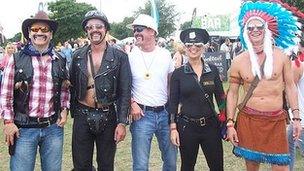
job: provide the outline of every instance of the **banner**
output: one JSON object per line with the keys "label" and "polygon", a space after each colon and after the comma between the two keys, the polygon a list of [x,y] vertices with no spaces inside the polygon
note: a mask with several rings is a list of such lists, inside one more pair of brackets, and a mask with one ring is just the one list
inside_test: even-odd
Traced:
{"label": "banner", "polygon": [[211,64],[215,65],[218,69],[220,74],[220,77],[222,81],[227,81],[227,69],[228,71],[227,63],[224,52],[206,52],[204,55],[204,61],[210,64]]}
{"label": "banner", "polygon": [[228,15],[216,15],[212,16],[210,15],[206,15],[201,17],[201,27],[207,30],[208,31],[229,31],[230,29],[230,16]]}

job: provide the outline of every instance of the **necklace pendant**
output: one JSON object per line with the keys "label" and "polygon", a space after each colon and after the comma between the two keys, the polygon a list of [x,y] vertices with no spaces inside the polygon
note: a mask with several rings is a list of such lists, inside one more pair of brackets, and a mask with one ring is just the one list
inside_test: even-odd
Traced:
{"label": "necklace pendant", "polygon": [[151,77],[150,73],[148,72],[146,72],[144,76],[144,79],[149,80]]}

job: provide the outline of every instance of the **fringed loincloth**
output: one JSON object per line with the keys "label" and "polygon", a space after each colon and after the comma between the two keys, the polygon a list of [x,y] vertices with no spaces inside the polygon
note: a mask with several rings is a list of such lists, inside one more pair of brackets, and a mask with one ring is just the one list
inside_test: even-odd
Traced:
{"label": "fringed loincloth", "polygon": [[237,133],[239,141],[239,145],[235,147],[233,151],[236,156],[241,157],[247,160],[253,161],[259,163],[267,163],[279,165],[288,165],[291,159],[289,154],[287,137],[286,134],[286,120],[287,114],[283,109],[278,111],[268,112],[263,112],[259,111],[246,107],[238,114],[237,120]]}

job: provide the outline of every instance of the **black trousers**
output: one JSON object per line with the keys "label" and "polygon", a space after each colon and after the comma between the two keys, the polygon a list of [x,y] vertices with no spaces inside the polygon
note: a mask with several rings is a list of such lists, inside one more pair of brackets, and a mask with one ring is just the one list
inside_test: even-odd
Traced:
{"label": "black trousers", "polygon": [[76,171],[92,171],[92,162],[94,146],[96,142],[98,171],[114,171],[114,160],[116,149],[116,144],[114,140],[114,134],[116,126],[116,117],[113,113],[109,119],[109,123],[106,127],[104,131],[97,135],[90,132],[88,124],[86,120],[86,115],[80,110],[82,109],[77,109],[74,114],[74,118],[72,138],[72,153],[74,169]]}
{"label": "black trousers", "polygon": [[202,127],[192,122],[188,122],[181,118],[178,121],[177,128],[179,133],[180,139],[181,166],[181,171],[194,171],[194,169],[196,162],[198,151],[200,146],[202,150],[207,161],[208,166],[210,169],[210,171],[223,171],[223,150],[219,127],[216,117],[211,117],[208,121],[206,125]]}

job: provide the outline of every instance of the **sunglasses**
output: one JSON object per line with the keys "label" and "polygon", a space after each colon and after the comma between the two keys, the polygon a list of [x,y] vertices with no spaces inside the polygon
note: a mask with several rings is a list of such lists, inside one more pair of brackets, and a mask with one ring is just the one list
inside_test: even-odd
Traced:
{"label": "sunglasses", "polygon": [[204,47],[202,46],[205,44],[201,43],[185,43],[185,46],[188,48],[192,48],[190,47],[194,46],[198,48]]}
{"label": "sunglasses", "polygon": [[42,27],[31,27],[30,29],[31,31],[36,33],[39,32],[40,29],[42,33],[46,33],[50,32],[50,28],[45,26],[40,26]]}
{"label": "sunglasses", "polygon": [[264,30],[265,26],[264,23],[263,25],[255,26],[247,26],[247,30],[250,31],[252,31],[256,29],[259,31],[260,31]]}
{"label": "sunglasses", "polygon": [[141,32],[148,27],[144,26],[136,25],[138,26],[134,26],[133,29],[133,33],[137,32]]}
{"label": "sunglasses", "polygon": [[97,29],[101,29],[105,28],[105,25],[101,24],[96,24],[94,25],[89,25],[85,26],[85,30],[88,31],[90,31],[94,29],[94,28]]}

